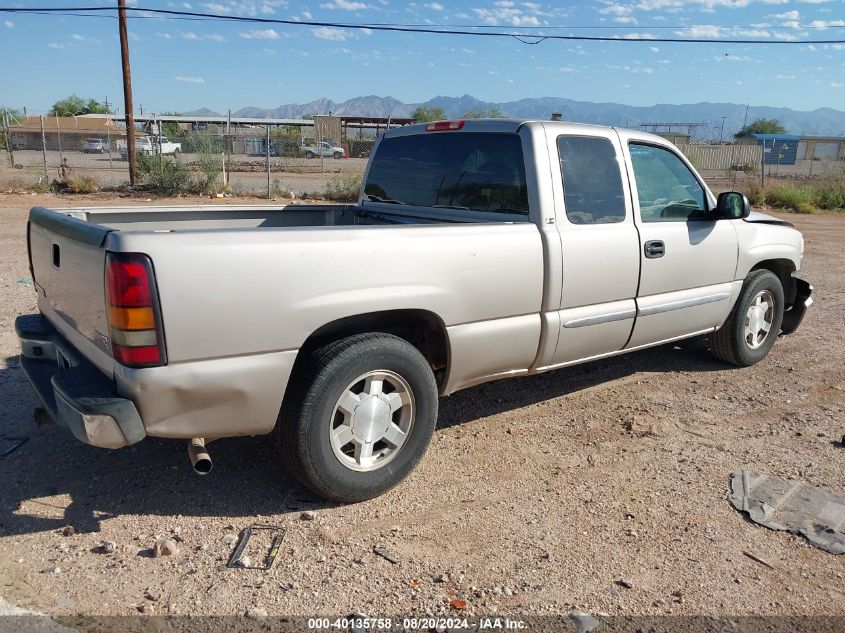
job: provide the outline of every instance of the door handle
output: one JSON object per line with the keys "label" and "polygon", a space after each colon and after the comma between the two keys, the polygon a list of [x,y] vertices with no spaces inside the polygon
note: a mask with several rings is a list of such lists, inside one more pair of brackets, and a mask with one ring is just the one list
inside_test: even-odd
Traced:
{"label": "door handle", "polygon": [[661,240],[651,240],[644,243],[644,253],[646,258],[657,258],[662,257],[665,253],[665,243]]}

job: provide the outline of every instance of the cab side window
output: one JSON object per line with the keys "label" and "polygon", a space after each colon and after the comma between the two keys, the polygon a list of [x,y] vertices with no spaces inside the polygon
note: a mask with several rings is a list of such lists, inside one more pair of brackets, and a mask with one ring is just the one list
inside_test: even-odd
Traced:
{"label": "cab side window", "polygon": [[614,147],[608,139],[596,137],[576,136],[559,136],[557,142],[563,186],[565,208],[568,220],[574,224],[589,224],[616,223],[624,221],[626,213],[620,166]]}
{"label": "cab side window", "polygon": [[629,147],[637,189],[642,222],[685,222],[691,220],[708,220],[713,218],[708,208],[704,189],[683,161],[673,152],[661,147],[632,143]]}

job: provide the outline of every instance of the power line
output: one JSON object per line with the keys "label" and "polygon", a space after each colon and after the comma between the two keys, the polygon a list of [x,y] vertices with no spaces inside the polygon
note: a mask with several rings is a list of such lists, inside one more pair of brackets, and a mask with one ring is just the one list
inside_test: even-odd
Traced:
{"label": "power line", "polygon": [[[582,30],[629,31],[633,28],[651,30],[680,30],[697,27],[685,25],[647,24],[629,25],[548,25],[522,25],[514,28],[521,30]],[[98,10],[105,12],[117,9],[107,7],[88,8],[44,8],[38,9],[0,8],[0,12],[11,12],[45,16],[56,15],[87,18],[106,19],[116,19],[118,15],[103,15],[67,12],[67,11]],[[374,26],[420,28],[434,28],[489,29],[502,28],[502,25],[478,24],[414,23],[372,22],[363,23],[347,22],[342,24],[351,27],[370,28]],[[729,27],[716,27],[736,30],[749,30],[756,29],[776,32],[780,31],[845,29],[845,24],[808,25],[790,26],[781,25],[761,26],[736,24]],[[179,20],[203,22],[212,22],[219,19],[230,19],[236,17],[216,14],[207,14],[213,17],[168,16],[152,15],[128,15],[127,20]],[[284,23],[302,25],[308,25],[308,22],[292,20]],[[139,11],[155,11],[152,9],[138,8]],[[126,10],[132,10],[131,6]],[[711,40],[717,42],[723,40]]]}
{"label": "power line", "polygon": [[[579,35],[533,34],[516,31],[511,32],[499,31],[469,31],[464,27],[457,29],[450,29],[373,23],[367,24],[318,21],[310,21],[242,16],[233,16],[210,13],[169,9],[154,9],[139,7],[126,7],[127,11],[139,12],[157,15],[202,18],[232,22],[321,27],[341,29],[448,35],[459,35],[481,37],[507,37],[514,38],[525,44],[537,44],[546,40],[617,42],[736,44],[790,44],[794,45],[819,44],[844,44],[845,39],[817,40],[785,40],[690,38],[641,37]],[[113,7],[98,7],[0,8],[0,12],[18,13],[107,12],[114,11]],[[536,38],[535,42],[524,38]]]}

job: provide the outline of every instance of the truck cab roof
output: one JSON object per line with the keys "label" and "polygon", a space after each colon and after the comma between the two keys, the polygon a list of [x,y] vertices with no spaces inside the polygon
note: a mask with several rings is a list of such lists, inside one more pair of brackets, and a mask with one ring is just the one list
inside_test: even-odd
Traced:
{"label": "truck cab roof", "polygon": [[[669,144],[665,138],[638,130],[614,126],[606,126],[566,121],[543,120],[537,119],[496,118],[494,119],[464,119],[461,127],[452,131],[500,133],[516,133],[521,127],[531,125],[541,125],[548,129],[558,130],[562,134],[588,135],[597,132],[605,135],[610,128],[624,133],[628,136],[662,145]],[[384,133],[385,138],[392,138],[417,134],[426,131],[430,123],[419,123],[390,129]],[[456,118],[450,121],[458,122],[463,119]]]}

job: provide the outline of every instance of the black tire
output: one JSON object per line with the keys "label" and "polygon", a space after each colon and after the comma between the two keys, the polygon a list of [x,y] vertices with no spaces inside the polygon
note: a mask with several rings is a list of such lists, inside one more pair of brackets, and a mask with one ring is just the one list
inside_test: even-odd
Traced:
{"label": "black tire", "polygon": [[[284,464],[299,481],[315,493],[329,500],[346,503],[363,501],[378,496],[400,483],[413,469],[425,453],[435,428],[438,410],[438,390],[431,368],[423,355],[408,342],[395,336],[382,333],[367,333],[348,337],[316,349],[304,358],[289,386],[277,426],[277,436]],[[333,451],[330,440],[334,409],[341,394],[358,377],[375,370],[390,371],[402,377],[412,389],[414,402],[414,420],[407,438],[391,460],[375,470],[357,471],[345,466]]]}
{"label": "black tire", "polygon": [[336,159],[341,159],[343,156],[344,155],[340,152],[334,152],[333,154],[333,158]]}
{"label": "black tire", "polygon": [[[711,353],[719,360],[740,367],[748,367],[762,360],[770,351],[780,331],[783,318],[784,304],[784,296],[782,284],[778,277],[768,270],[756,270],[749,273],[744,282],[739,298],[722,328],[710,335]],[[774,299],[774,312],[771,326],[765,338],[756,348],[752,348],[745,338],[746,315],[754,298],[763,291],[768,291]]]}
{"label": "black tire", "polygon": [[308,159],[313,159],[315,156],[316,155],[312,152],[309,151],[305,153],[305,158]]}

